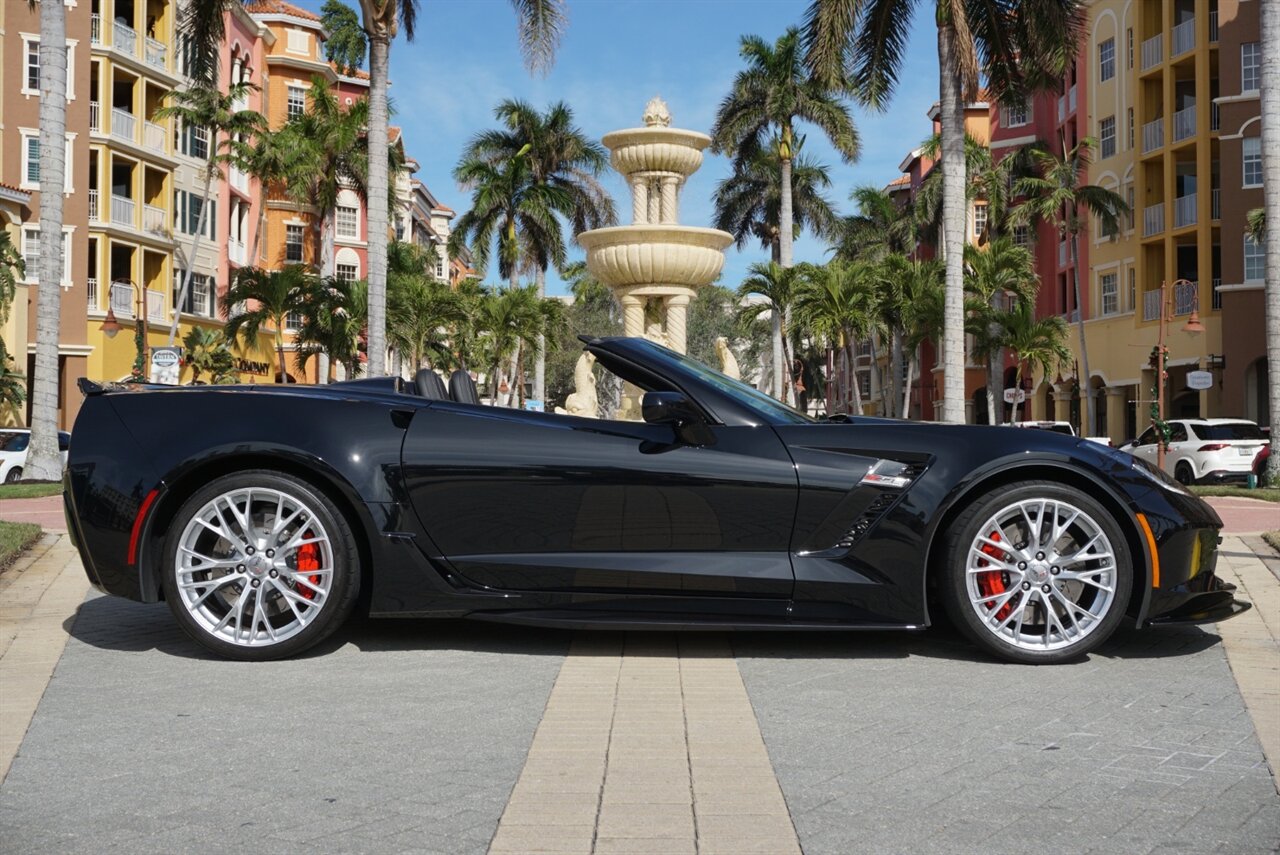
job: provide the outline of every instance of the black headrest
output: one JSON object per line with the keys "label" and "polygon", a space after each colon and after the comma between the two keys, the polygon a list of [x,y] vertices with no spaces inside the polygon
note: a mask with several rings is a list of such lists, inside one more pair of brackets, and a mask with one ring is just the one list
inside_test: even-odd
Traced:
{"label": "black headrest", "polygon": [[449,396],[445,387],[444,383],[436,372],[429,368],[422,368],[415,374],[415,385],[419,396],[433,400],[448,400]]}
{"label": "black headrest", "polygon": [[476,385],[469,373],[463,369],[457,369],[449,377],[449,390],[450,396],[455,402],[467,404],[480,404]]}

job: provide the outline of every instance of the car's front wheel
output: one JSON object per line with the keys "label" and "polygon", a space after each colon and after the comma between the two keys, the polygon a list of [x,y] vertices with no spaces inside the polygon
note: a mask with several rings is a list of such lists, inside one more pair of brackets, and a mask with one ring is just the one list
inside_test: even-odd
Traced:
{"label": "car's front wheel", "polygon": [[1131,556],[1121,529],[1109,511],[1079,489],[1053,482],[1029,481],[1005,486],[973,501],[949,527],[945,541],[945,577],[942,581],[945,605],[953,621],[974,643],[1006,660],[1046,665],[1075,659],[1102,644],[1123,618],[1132,584]]}
{"label": "car's front wheel", "polygon": [[1188,462],[1179,462],[1175,468],[1174,476],[1177,481],[1184,485],[1189,485],[1193,483],[1195,479],[1193,470]]}
{"label": "car's front wheel", "polygon": [[172,523],[164,548],[165,563],[162,580],[166,600],[181,626],[194,640],[220,655],[235,659],[266,660],[297,654],[331,634],[350,613],[359,589],[359,560],[352,533],[341,513],[325,495],[306,482],[282,473],[258,470],[232,474],[217,479],[195,493],[182,505]]}
{"label": "car's front wheel", "polygon": [[15,483],[21,480],[23,470],[19,467],[15,467],[5,474],[5,483]]}

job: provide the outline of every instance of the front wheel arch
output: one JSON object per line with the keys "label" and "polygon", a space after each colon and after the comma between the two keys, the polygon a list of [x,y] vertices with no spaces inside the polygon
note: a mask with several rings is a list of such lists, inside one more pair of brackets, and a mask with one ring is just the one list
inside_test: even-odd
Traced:
{"label": "front wheel arch", "polygon": [[927,549],[925,583],[926,621],[932,622],[930,595],[936,591],[944,567],[945,555],[940,543],[951,525],[978,493],[995,489],[1016,482],[1028,480],[1057,481],[1087,493],[1112,513],[1135,560],[1133,582],[1125,613],[1138,624],[1139,618],[1145,611],[1151,588],[1151,561],[1148,547],[1135,519],[1126,505],[1111,487],[1073,467],[1040,461],[1004,468],[988,474],[965,486],[963,490],[953,497],[931,531]]}

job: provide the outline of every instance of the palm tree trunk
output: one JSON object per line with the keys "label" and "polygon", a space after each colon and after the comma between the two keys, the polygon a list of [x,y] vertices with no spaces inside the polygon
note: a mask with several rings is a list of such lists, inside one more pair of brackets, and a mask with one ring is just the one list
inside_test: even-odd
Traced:
{"label": "palm tree trunk", "polygon": [[965,421],[965,379],[963,285],[963,253],[967,208],[965,180],[966,168],[964,153],[964,110],[954,28],[948,24],[938,28],[938,47],[940,70],[941,129],[941,150],[943,177],[943,235],[942,248],[945,265],[944,311],[941,362],[943,369],[943,401],[940,421],[959,424]]}
{"label": "palm tree trunk", "polygon": [[988,424],[997,425],[1003,422],[1003,399],[1001,378],[1003,362],[1003,348],[995,348],[988,358],[987,396],[988,402]]}
{"label": "palm tree trunk", "polygon": [[910,402],[912,383],[913,377],[918,359],[918,347],[911,352],[906,368],[906,374],[903,391],[901,414],[902,418],[910,418]]}
{"label": "palm tree trunk", "polygon": [[1261,96],[1264,212],[1268,226],[1263,236],[1264,270],[1264,291],[1267,363],[1269,367],[1269,420],[1271,427],[1271,449],[1266,476],[1267,482],[1273,485],[1280,484],[1280,433],[1276,429],[1280,424],[1280,4],[1267,2],[1259,4],[1262,37]]}
{"label": "palm tree trunk", "polygon": [[27,480],[59,480],[63,473],[57,440],[58,416],[60,317],[63,267],[63,219],[65,167],[67,51],[65,5],[60,2],[40,3],[40,81],[41,95],[39,115],[41,160],[40,169],[40,257],[39,261],[36,330],[37,336],[35,365],[31,385],[32,416],[30,441],[24,476]]}
{"label": "palm tree trunk", "polygon": [[[539,332],[538,339],[538,351],[536,355],[533,390],[533,399],[542,402],[545,408],[545,370],[546,366],[545,353],[545,345],[546,341],[544,332]],[[545,269],[538,267],[536,273],[537,295],[541,302],[545,297]]]}
{"label": "palm tree trunk", "polygon": [[779,230],[779,249],[780,253],[779,264],[786,269],[793,265],[793,231],[792,163],[790,155],[780,158],[781,185],[780,190]]}
{"label": "palm tree trunk", "polygon": [[774,397],[781,401],[786,401],[783,367],[784,357],[782,338],[782,314],[776,307],[771,313],[772,339],[772,357],[773,391]]}
{"label": "palm tree trunk", "polygon": [[847,381],[851,387],[854,415],[862,415],[863,406],[857,369],[856,354],[855,347],[850,336],[845,348],[848,370]]}
{"label": "palm tree trunk", "polygon": [[[174,309],[166,345],[173,347],[179,327],[180,314],[186,296],[189,292],[196,262],[196,257],[207,222],[210,203],[210,193],[215,165],[211,162],[206,168],[202,196],[202,205],[196,233],[192,238],[190,249],[187,259],[187,268],[184,273]],[[213,133],[210,142],[210,157],[216,152],[216,133]]]}
{"label": "palm tree trunk", "polygon": [[388,105],[387,94],[390,41],[388,35],[371,35],[369,43],[370,53],[370,74],[367,207],[368,243],[368,373],[372,377],[385,375],[387,242],[389,184],[388,167]]}
{"label": "palm tree trunk", "polygon": [[898,403],[901,399],[901,385],[903,374],[903,350],[902,331],[900,327],[895,326],[892,331],[891,339],[889,397],[889,409],[887,413],[888,417],[897,417],[901,415],[897,408]]}
{"label": "palm tree trunk", "polygon": [[888,409],[887,400],[885,396],[885,385],[882,370],[879,361],[877,342],[878,334],[873,334],[870,339],[871,347],[871,356],[872,378],[874,387],[873,394],[878,394],[880,398],[880,416],[890,416]]}
{"label": "palm tree trunk", "polygon": [[[1021,389],[1022,363],[1021,359],[1019,359],[1016,366],[1015,375],[1015,380],[1014,389]],[[1015,393],[1015,397],[1012,406],[1012,414],[1011,421],[1015,422],[1019,420],[1019,403]],[[1052,416],[1050,413],[1050,420],[1052,420]]]}
{"label": "palm tree trunk", "polygon": [[1077,378],[1080,384],[1081,392],[1085,400],[1085,419],[1080,431],[1081,436],[1090,436],[1099,433],[1095,429],[1095,403],[1092,388],[1085,333],[1085,313],[1081,300],[1078,258],[1078,230],[1073,230],[1071,238],[1071,257],[1073,268],[1073,278],[1074,296],[1077,314],[1077,325],[1080,347],[1080,355],[1083,378]]}
{"label": "palm tree trunk", "polygon": [[283,332],[282,332],[286,319],[283,317],[277,319],[277,329],[275,334],[278,356],[280,372],[280,378],[279,382],[283,384],[288,382],[288,375],[286,367]]}

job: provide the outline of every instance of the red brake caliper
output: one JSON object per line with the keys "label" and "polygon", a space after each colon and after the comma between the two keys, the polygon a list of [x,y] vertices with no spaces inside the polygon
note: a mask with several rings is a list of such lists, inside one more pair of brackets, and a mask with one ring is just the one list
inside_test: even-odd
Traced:
{"label": "red brake caliper", "polygon": [[[320,566],[318,545],[314,543],[308,543],[299,547],[296,558],[298,571],[304,573],[308,571],[318,570]],[[309,588],[299,586],[298,591],[304,599],[313,600],[316,592]],[[311,583],[318,586],[320,582],[320,575],[311,575],[307,577]],[[309,537],[313,534],[308,530],[303,537]]]}
{"label": "red brake caliper", "polygon": [[[989,571],[976,574],[976,582],[980,592],[984,598],[996,596],[1006,591],[1006,582],[1003,571]],[[990,543],[982,545],[980,551],[996,560],[1003,561],[1007,560],[1007,554]],[[997,620],[1004,620],[1012,610],[1011,604],[1005,603],[997,612],[995,616]],[[994,531],[987,536],[992,541],[1001,543],[1001,535]],[[980,558],[977,566],[988,566],[988,562]],[[988,604],[989,609],[995,604]]]}

